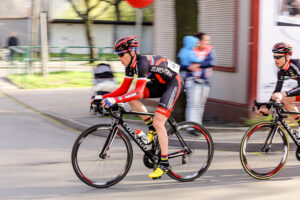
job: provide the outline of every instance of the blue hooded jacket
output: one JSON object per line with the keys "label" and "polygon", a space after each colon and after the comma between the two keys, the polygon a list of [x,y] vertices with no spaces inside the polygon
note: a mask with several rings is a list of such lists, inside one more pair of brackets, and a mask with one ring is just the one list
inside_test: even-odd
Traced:
{"label": "blue hooded jacket", "polygon": [[180,60],[180,62],[181,70],[182,70],[186,71],[188,66],[189,66],[193,63],[200,63],[202,60],[198,58],[193,50],[193,49],[199,41],[199,39],[193,36],[185,36],[183,40],[183,48],[181,48],[177,56]]}

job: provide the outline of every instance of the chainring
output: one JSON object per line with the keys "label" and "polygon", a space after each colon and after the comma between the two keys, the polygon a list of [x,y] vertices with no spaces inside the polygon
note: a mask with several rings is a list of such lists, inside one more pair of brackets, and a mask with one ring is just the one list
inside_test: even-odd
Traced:
{"label": "chainring", "polygon": [[[145,154],[144,153],[143,162],[144,164],[147,168],[152,169],[154,168],[155,163],[153,163],[153,161]],[[150,151],[153,155],[155,152],[155,150],[150,150]]]}

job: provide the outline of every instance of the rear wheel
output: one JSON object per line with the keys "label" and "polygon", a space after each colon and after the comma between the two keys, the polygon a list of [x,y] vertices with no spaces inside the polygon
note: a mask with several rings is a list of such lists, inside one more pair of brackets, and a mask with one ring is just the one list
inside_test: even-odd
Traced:
{"label": "rear wheel", "polygon": [[275,123],[270,121],[260,122],[251,126],[244,136],[241,143],[240,152],[240,157],[242,165],[246,172],[251,176],[257,179],[268,179],[273,177],[278,174],[285,164],[287,160],[289,151],[289,145],[287,136],[284,130],[281,126],[278,126],[271,144],[270,141],[271,140],[270,136],[275,126]]}
{"label": "rear wheel", "polygon": [[124,132],[119,129],[116,134],[108,149],[104,155],[100,155],[106,141],[107,137],[110,133],[111,129],[110,125],[97,125],[88,129],[81,134],[79,136],[75,142],[72,151],[72,162],[73,168],[76,174],[80,180],[90,186],[98,188],[104,188],[109,187],[119,182],[125,177],[131,166],[133,157],[133,153],[131,144],[128,138]]}
{"label": "rear wheel", "polygon": [[[209,167],[213,157],[214,150],[213,141],[208,131],[204,127],[199,124],[192,122],[180,122],[178,126],[177,130],[172,129],[168,132],[169,140],[169,162],[171,166],[171,171],[167,174],[172,178],[182,182],[190,181],[196,179],[205,173],[205,172]],[[180,134],[186,146],[181,143],[177,136],[176,131]]]}

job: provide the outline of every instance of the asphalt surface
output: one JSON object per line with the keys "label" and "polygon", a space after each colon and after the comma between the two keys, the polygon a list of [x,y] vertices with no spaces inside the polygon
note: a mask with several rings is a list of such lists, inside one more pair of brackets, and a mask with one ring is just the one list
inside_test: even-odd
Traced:
{"label": "asphalt surface", "polygon": [[219,200],[235,200],[240,199],[251,200],[266,199],[279,200],[291,197],[297,200],[300,196],[299,191],[300,178],[299,163],[292,152],[286,167],[276,177],[266,181],[259,181],[252,178],[243,170],[239,160],[238,152],[216,150],[210,167],[204,175],[192,182],[178,182],[165,175],[159,180],[150,180],[147,175],[152,170],[146,168],[142,163],[143,153],[133,144],[134,153],[134,161],[128,174],[121,182],[109,188],[103,189],[91,188],[80,181],[75,174],[70,163],[71,151],[74,142],[79,133],[71,130],[67,127],[48,117],[4,95],[0,91],[0,125],[1,129],[0,154],[1,159],[0,166],[1,175],[0,184],[0,199],[10,200],[55,199],[71,200],[100,199],[118,200],[122,199],[126,200],[139,199],[147,200],[158,199],[173,199],[188,200],[192,199]]}

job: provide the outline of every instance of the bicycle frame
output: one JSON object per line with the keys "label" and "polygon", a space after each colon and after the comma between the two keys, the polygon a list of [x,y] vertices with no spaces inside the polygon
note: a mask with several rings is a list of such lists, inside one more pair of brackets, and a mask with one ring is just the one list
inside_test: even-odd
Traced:
{"label": "bicycle frame", "polygon": [[[280,115],[282,116],[278,119],[284,128],[288,133],[298,148],[300,145],[300,138],[296,138],[298,137],[294,134],[293,133],[291,128],[286,122],[283,118],[285,118],[285,116]],[[282,113],[291,114],[300,114],[300,112],[284,112]]]}
{"label": "bicycle frame", "polygon": [[272,130],[266,140],[264,145],[263,150],[267,150],[266,145],[270,137],[270,146],[272,145],[272,141],[278,128],[279,124],[278,122],[280,122],[280,123],[290,136],[297,147],[300,147],[300,138],[296,138],[298,137],[294,134],[293,133],[291,128],[284,119],[285,118],[287,118],[287,116],[281,114],[300,114],[300,112],[286,111],[283,110],[281,113],[277,108],[276,111],[276,116],[274,122],[275,122],[275,126],[272,129]]}
{"label": "bicycle frame", "polygon": [[[132,111],[128,112],[123,109],[125,108],[119,107],[120,110],[118,111],[120,115],[119,116],[115,115],[113,111],[109,111],[112,117],[112,122],[111,126],[112,128],[107,138],[104,146],[99,156],[99,157],[103,158],[106,156],[106,152],[109,148],[110,145],[117,133],[119,128],[120,124],[126,132],[146,155],[153,162],[157,163],[158,159],[159,159],[157,153],[159,152],[154,152],[157,154],[153,154],[147,147],[147,144],[144,144],[142,141],[133,131],[123,119],[122,117],[124,114],[139,115],[147,115],[154,116],[154,114],[152,113],[138,112]],[[175,133],[182,146],[185,147],[184,151],[178,152],[173,153],[169,155],[169,158],[173,158],[191,153],[191,150],[189,149],[177,130],[177,124],[174,119],[167,118],[167,122],[170,124],[171,128],[175,130],[174,134]]]}

